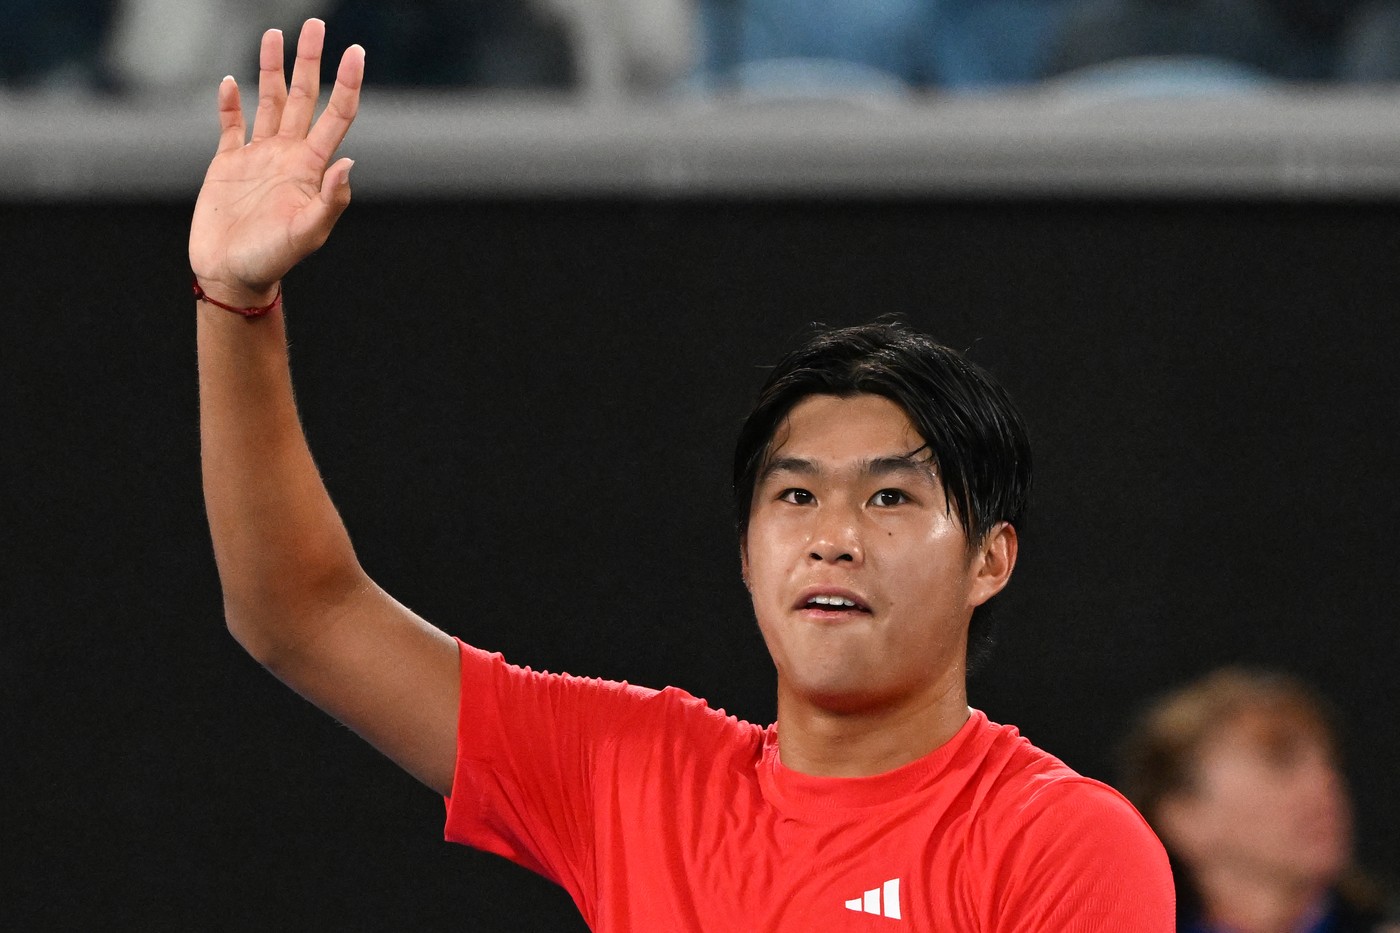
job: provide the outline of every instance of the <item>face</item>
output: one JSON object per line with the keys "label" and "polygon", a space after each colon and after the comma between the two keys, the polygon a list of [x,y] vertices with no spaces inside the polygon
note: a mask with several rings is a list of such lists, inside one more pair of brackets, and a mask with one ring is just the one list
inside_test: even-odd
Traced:
{"label": "face", "polygon": [[1165,807],[1165,830],[1195,871],[1225,871],[1292,885],[1327,886],[1336,880],[1348,861],[1351,839],[1351,819],[1348,795],[1325,733],[1314,718],[1286,710],[1246,712],[1221,725],[1200,751],[1193,788]]}
{"label": "face", "polygon": [[1005,585],[1015,558],[1014,530],[1002,525],[974,552],[949,506],[922,439],[901,407],[884,397],[864,394],[848,397],[813,395],[796,405],[775,434],[764,469],[758,479],[742,550],[745,581],[750,589],[758,623],[777,668],[780,706],[797,701],[843,712],[937,701],[951,690],[965,697],[966,636],[971,611]]}

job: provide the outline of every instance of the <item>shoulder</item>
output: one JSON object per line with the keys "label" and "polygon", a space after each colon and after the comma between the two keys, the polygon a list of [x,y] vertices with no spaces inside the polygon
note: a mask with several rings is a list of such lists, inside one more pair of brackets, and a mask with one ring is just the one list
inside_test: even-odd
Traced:
{"label": "shoulder", "polygon": [[1165,871],[1167,863],[1164,849],[1151,828],[1131,804],[1114,789],[1098,781],[1072,773],[1038,775],[1021,786],[1014,811],[1019,831],[1013,835],[1024,846],[1036,846],[1084,861],[1110,861],[1118,864],[1124,857],[1138,856],[1141,860],[1159,863]]}
{"label": "shoulder", "polygon": [[571,721],[579,731],[618,740],[641,739],[663,730],[666,734],[706,735],[757,740],[763,730],[734,717],[677,687],[655,689],[622,681],[535,670],[507,662],[501,655],[461,644],[463,720],[476,719],[475,713],[495,714],[511,725],[527,720]]}
{"label": "shoulder", "polygon": [[[984,797],[978,819],[986,828],[1007,831],[1010,838],[1037,838],[1078,849],[1090,849],[1110,843],[1114,848],[1125,843],[1161,852],[1161,845],[1144,819],[1124,796],[1103,782],[1081,775],[1058,758],[1032,744],[1013,727],[987,722],[984,728],[992,733],[983,762]],[[1065,830],[1074,830],[1073,837],[1062,838]]]}
{"label": "shoulder", "polygon": [[[1012,727],[987,724],[995,732],[984,759],[983,794],[974,825],[975,851],[979,853],[992,914],[1001,917],[1083,916],[1096,922],[1083,929],[1170,930],[1174,911],[1174,887],[1166,852],[1147,823],[1130,803],[1112,787],[1077,773],[1057,758],[1031,744]],[[1036,924],[1005,929],[1042,929]]]}
{"label": "shoulder", "polygon": [[626,726],[619,736],[619,744],[626,745],[633,742],[650,743],[663,736],[672,755],[702,758],[726,748],[748,759],[761,748],[766,730],[757,725],[739,718],[678,687],[670,686],[663,689],[636,695]]}

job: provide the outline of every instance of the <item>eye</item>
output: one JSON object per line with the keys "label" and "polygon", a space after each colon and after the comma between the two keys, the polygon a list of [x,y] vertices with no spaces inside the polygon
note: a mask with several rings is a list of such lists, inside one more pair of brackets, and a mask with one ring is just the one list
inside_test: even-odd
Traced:
{"label": "eye", "polygon": [[806,505],[816,500],[814,495],[806,490],[798,488],[790,488],[783,491],[778,497],[780,501],[784,501],[796,505]]}
{"label": "eye", "polygon": [[874,494],[871,498],[870,502],[874,505],[881,507],[890,507],[902,504],[910,501],[907,495],[902,491],[895,489],[883,489]]}

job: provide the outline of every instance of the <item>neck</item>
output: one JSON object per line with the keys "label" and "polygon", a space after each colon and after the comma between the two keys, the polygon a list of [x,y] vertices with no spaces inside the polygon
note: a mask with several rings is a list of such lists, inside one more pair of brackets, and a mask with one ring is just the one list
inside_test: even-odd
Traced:
{"label": "neck", "polygon": [[1274,878],[1263,878],[1227,868],[1197,873],[1196,882],[1201,894],[1207,920],[1212,926],[1240,933],[1300,933],[1309,929],[1320,919],[1326,907],[1327,886],[1313,882],[1289,882]]}
{"label": "neck", "polygon": [[969,719],[965,682],[959,677],[955,684],[936,689],[918,702],[895,707],[877,707],[837,711],[792,695],[780,685],[778,701],[779,756],[785,768],[815,776],[840,777],[865,777],[890,771],[921,758],[949,741]]}

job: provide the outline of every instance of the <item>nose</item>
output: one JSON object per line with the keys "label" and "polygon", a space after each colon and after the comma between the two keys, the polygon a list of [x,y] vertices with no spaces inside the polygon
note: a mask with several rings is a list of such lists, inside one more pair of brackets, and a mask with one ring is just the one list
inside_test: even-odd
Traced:
{"label": "nose", "polygon": [[863,562],[863,548],[856,518],[838,510],[823,509],[818,511],[808,544],[810,559],[816,562],[845,562],[855,564]]}

